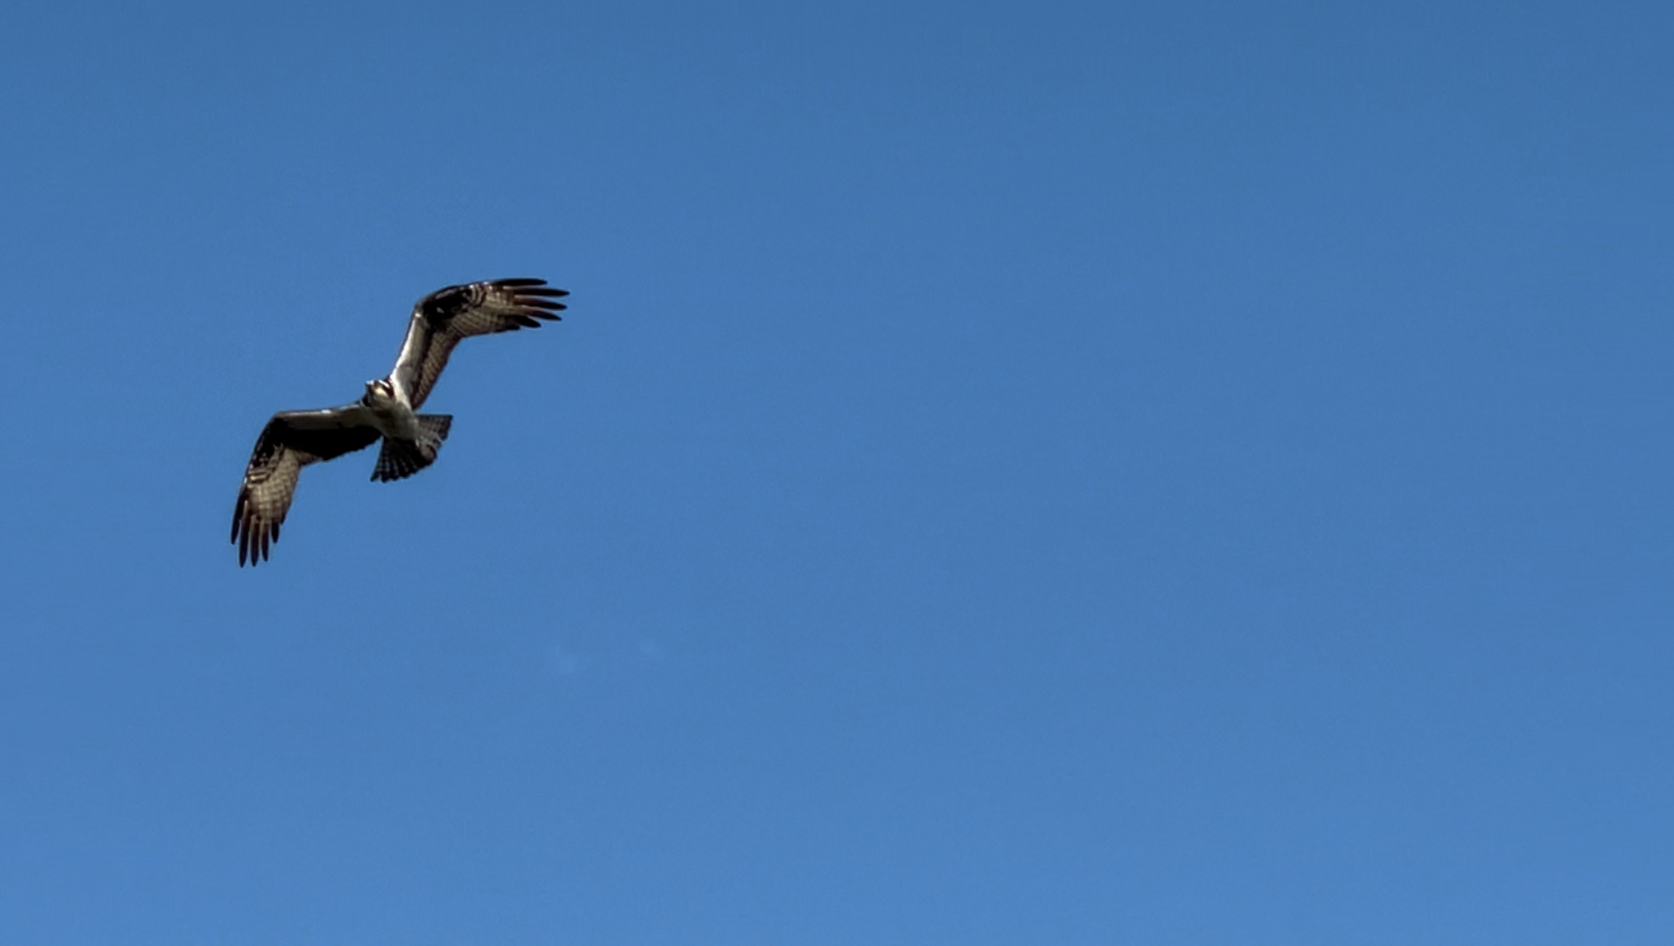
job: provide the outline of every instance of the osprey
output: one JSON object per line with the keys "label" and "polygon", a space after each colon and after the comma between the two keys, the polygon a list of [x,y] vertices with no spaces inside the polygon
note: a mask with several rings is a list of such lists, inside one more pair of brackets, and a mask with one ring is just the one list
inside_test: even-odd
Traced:
{"label": "osprey", "polygon": [[314,462],[327,461],[384,441],[371,480],[387,482],[407,477],[432,464],[451,427],[452,415],[417,413],[433,389],[454,348],[467,337],[540,326],[540,320],[557,321],[565,305],[556,300],[569,294],[539,279],[517,278],[450,286],[425,297],[415,306],[395,367],[386,378],[367,382],[364,396],[352,404],[324,410],[280,412],[272,417],[259,437],[245,473],[232,524],[232,541],[238,545],[240,567],[267,559],[293,500],[301,469]]}

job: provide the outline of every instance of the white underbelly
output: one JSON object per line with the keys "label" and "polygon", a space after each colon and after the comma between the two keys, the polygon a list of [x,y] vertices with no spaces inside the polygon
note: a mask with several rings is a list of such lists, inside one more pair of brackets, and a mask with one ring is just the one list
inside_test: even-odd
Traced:
{"label": "white underbelly", "polygon": [[377,427],[384,436],[391,439],[413,442],[419,440],[419,429],[415,412],[406,406],[394,401],[370,405],[370,411]]}

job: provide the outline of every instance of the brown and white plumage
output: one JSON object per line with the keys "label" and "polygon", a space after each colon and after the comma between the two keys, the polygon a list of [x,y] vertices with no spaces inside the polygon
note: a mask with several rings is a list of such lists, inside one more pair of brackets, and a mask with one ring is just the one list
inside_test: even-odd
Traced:
{"label": "brown and white plumage", "polygon": [[371,424],[364,408],[358,404],[332,409],[312,411],[282,412],[274,416],[261,433],[248,465],[235,509],[231,540],[239,545],[240,565],[265,560],[292,503],[302,468],[307,465],[366,448],[379,439],[380,431]]}
{"label": "brown and white plumage", "polygon": [[451,415],[423,415],[415,412],[430,394],[454,347],[466,337],[540,325],[539,320],[557,320],[566,291],[549,288],[539,279],[507,279],[448,287],[424,298],[416,306],[395,368],[387,378],[366,383],[366,394],[355,403],[325,410],[282,412],[273,416],[260,436],[247,467],[233,518],[232,541],[239,546],[240,566],[266,560],[293,501],[302,467],[384,442],[372,477],[376,481],[391,481],[409,476],[432,464],[451,427]]}
{"label": "brown and white plumage", "polygon": [[567,307],[556,300],[569,294],[565,291],[548,287],[542,279],[505,279],[450,287],[427,296],[415,306],[404,342],[390,379],[415,411],[425,403],[455,347],[467,337],[538,327],[542,320],[559,321],[557,313]]}

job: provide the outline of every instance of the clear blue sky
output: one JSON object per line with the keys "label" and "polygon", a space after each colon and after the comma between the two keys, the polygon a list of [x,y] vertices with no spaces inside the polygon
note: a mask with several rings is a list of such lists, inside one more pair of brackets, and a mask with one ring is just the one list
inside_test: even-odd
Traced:
{"label": "clear blue sky", "polygon": [[[1670,555],[1674,352],[1674,12],[1653,3],[85,4],[13,3],[0,12],[0,268],[6,282],[0,374],[0,942],[70,944],[1608,944],[1674,940],[1674,555]],[[428,407],[457,417],[438,465],[407,482],[372,485],[370,452],[309,470],[270,567],[240,570],[227,536],[239,476],[272,412],[342,404],[390,369],[412,302],[449,282],[542,276],[575,293],[563,323],[465,344]]]}

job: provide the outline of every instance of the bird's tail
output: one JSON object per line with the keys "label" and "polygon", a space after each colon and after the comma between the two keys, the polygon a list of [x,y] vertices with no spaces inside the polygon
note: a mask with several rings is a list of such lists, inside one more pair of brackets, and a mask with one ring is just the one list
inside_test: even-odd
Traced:
{"label": "bird's tail", "polygon": [[385,436],[372,477],[374,481],[388,482],[408,477],[433,463],[451,428],[452,415],[421,415],[416,417],[420,433],[418,441],[395,440]]}

